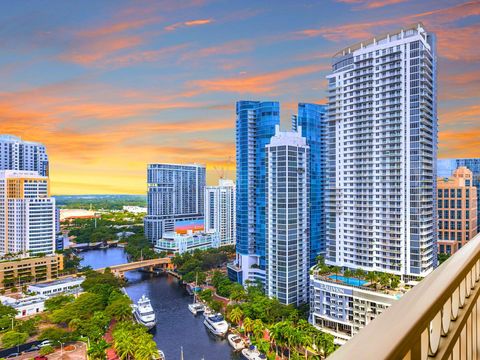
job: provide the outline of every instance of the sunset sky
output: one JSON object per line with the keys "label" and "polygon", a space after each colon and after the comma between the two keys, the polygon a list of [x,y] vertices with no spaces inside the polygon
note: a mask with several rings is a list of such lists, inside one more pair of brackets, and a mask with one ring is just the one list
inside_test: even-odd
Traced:
{"label": "sunset sky", "polygon": [[439,120],[439,157],[480,157],[480,1],[408,0],[230,1],[151,1],[45,0],[13,1],[0,0],[0,131],[46,144],[49,155],[53,194],[146,193],[146,164],[153,162],[206,163],[209,174],[209,183],[217,182],[215,167],[228,169],[226,177],[234,177],[235,139],[235,101],[245,99],[281,101],[282,121],[286,127],[299,102],[326,102],[326,75],[330,67],[331,56],[339,49],[378,34],[420,21],[438,36]]}

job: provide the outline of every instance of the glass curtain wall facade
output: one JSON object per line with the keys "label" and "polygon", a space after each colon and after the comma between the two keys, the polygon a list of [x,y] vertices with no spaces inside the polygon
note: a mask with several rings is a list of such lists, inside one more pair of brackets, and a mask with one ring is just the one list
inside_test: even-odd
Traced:
{"label": "glass curtain wall facade", "polygon": [[236,233],[237,239],[236,243],[237,257],[236,262],[229,267],[229,276],[233,280],[243,283],[247,280],[264,282],[265,270],[265,241],[266,233],[265,215],[266,187],[265,146],[270,142],[270,138],[275,134],[275,125],[280,124],[280,110],[278,102],[247,101],[239,101],[236,105]]}
{"label": "glass curtain wall facade", "polygon": [[316,257],[321,254],[325,255],[325,224],[324,197],[326,157],[325,158],[326,146],[326,132],[327,128],[326,113],[326,105],[313,104],[307,103],[298,103],[298,114],[292,117],[292,130],[301,129],[301,134],[305,139],[310,149],[309,154],[309,167],[310,195],[309,199],[310,215],[310,265],[313,266],[316,262]]}
{"label": "glass curtain wall facade", "polygon": [[328,180],[326,194],[327,224],[327,263],[347,268],[379,271],[415,277],[427,275],[436,265],[437,216],[436,211],[437,116],[436,105],[436,53],[434,36],[426,31],[420,23],[411,27],[379,37],[345,49],[336,54],[333,60],[332,72],[328,77],[329,93],[328,116],[328,147],[327,176],[333,178]]}

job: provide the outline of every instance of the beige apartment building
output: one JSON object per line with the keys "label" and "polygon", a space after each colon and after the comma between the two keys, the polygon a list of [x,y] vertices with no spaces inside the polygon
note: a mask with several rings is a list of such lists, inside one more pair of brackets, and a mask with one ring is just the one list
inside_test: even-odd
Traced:
{"label": "beige apartment building", "polygon": [[473,186],[473,174],[468,168],[463,166],[457,168],[453,173],[451,177],[437,179],[438,198],[438,240],[437,244],[439,253],[453,254],[477,234],[477,188]]}
{"label": "beige apartment building", "polygon": [[0,261],[0,289],[15,287],[29,283],[50,280],[57,278],[63,269],[64,265],[63,259],[63,255],[56,254],[54,255],[39,257],[30,257],[12,260],[8,260]]}

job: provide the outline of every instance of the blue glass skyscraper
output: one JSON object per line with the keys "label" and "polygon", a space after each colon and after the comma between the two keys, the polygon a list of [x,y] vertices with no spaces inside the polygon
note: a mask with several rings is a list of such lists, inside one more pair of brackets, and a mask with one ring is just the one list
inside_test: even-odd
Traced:
{"label": "blue glass skyscraper", "polygon": [[315,264],[317,255],[325,253],[325,222],[324,199],[325,163],[326,106],[317,104],[298,103],[298,114],[293,116],[292,121],[292,127],[293,131],[297,131],[297,127],[301,127],[302,135],[306,140],[310,148],[309,164],[310,172],[310,199],[309,203],[310,207],[310,263],[312,267]]}
{"label": "blue glass skyscraper", "polygon": [[237,256],[236,263],[228,266],[229,276],[232,280],[242,283],[246,281],[264,281],[265,275],[265,250],[266,228],[265,206],[266,196],[266,151],[265,147],[275,133],[275,125],[280,124],[280,111],[278,102],[244,101],[238,101],[236,107],[236,197],[237,201],[236,208],[236,231],[237,237],[236,242]]}

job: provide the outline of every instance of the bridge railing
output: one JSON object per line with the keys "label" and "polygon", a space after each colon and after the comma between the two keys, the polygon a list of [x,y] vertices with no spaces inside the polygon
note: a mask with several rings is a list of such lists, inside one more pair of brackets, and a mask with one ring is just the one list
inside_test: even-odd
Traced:
{"label": "bridge railing", "polygon": [[335,360],[344,359],[374,360],[379,359],[480,359],[480,254],[480,233],[399,300],[363,329],[330,357]]}

